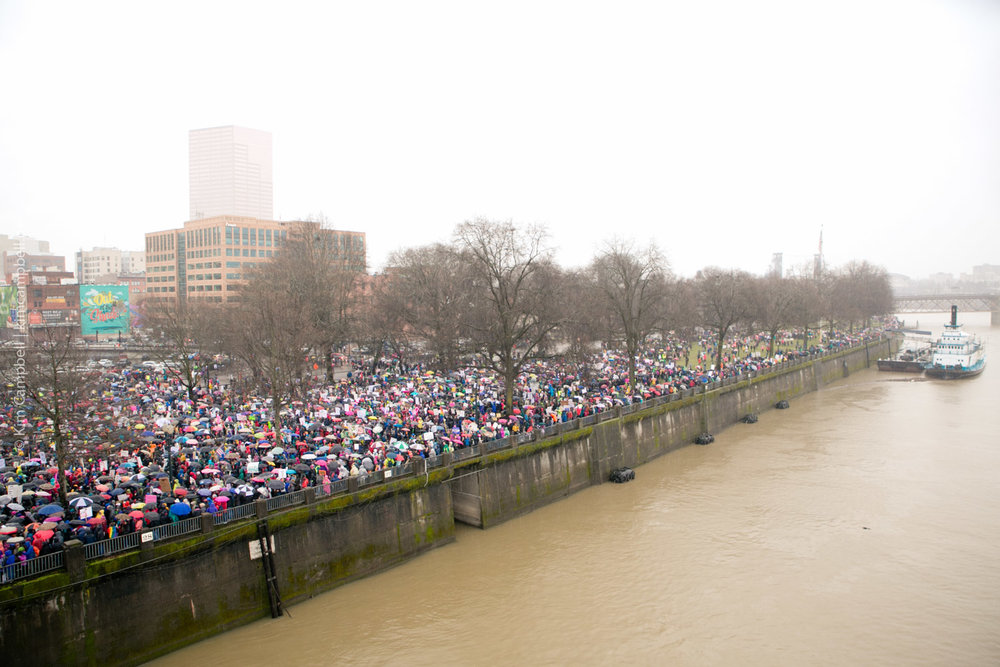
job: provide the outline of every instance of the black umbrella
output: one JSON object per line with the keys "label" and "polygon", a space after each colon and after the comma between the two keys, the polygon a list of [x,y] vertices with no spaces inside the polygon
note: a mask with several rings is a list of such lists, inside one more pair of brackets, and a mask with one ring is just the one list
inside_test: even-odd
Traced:
{"label": "black umbrella", "polygon": [[284,482],[277,480],[271,480],[267,482],[267,486],[269,489],[276,490],[284,489]]}

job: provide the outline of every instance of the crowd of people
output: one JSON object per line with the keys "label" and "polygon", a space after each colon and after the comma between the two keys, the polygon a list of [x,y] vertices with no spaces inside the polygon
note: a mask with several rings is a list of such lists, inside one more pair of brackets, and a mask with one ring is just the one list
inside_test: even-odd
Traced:
{"label": "crowd of people", "polygon": [[68,539],[92,542],[314,486],[327,489],[336,480],[402,465],[413,458],[432,456],[676,392],[735,375],[758,371],[817,350],[843,347],[881,334],[881,328],[854,333],[825,333],[810,347],[786,333],[782,351],[767,357],[767,336],[752,336],[732,341],[724,351],[722,369],[716,368],[714,342],[710,337],[686,342],[672,337],[646,349],[637,361],[635,387],[629,385],[628,360],[621,353],[606,349],[585,363],[547,360],[530,363],[518,377],[509,411],[501,380],[494,372],[471,366],[444,373],[390,358],[374,371],[359,361],[336,382],[303,385],[274,423],[269,399],[219,380],[206,380],[193,397],[171,371],[136,367],[104,370],[104,390],[82,404],[82,417],[61,427],[69,435],[72,451],[65,475],[68,507],[59,503],[59,484],[51,428],[40,410],[29,410],[21,420],[9,386],[0,417],[0,533],[5,567],[59,550]]}

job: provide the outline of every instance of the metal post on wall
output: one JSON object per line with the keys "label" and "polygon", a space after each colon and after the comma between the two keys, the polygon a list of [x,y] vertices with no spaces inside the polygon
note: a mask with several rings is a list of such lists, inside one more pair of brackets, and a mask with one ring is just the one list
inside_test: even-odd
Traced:
{"label": "metal post on wall", "polygon": [[258,526],[258,535],[261,551],[262,563],[272,618],[279,618],[283,612],[283,607],[277,587],[277,580],[270,543],[271,539],[266,521],[259,521]]}

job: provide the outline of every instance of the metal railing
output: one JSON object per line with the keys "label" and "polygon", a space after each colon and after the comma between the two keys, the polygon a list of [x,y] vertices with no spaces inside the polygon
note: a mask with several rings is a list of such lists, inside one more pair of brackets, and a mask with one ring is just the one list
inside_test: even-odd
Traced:
{"label": "metal railing", "polygon": [[360,488],[368,486],[382,480],[381,474],[377,475],[373,472],[367,474],[355,476],[358,481],[358,487]]}
{"label": "metal railing", "polygon": [[201,520],[197,517],[185,519],[173,523],[156,526],[152,528],[153,537],[154,541],[157,540],[167,539],[192,532],[198,532],[201,528]]}
{"label": "metal railing", "polygon": [[282,494],[266,499],[265,503],[268,511],[272,511],[287,507],[305,503],[304,492],[300,491],[295,492]]}
{"label": "metal railing", "polygon": [[474,445],[469,447],[456,449],[453,453],[453,457],[455,461],[459,461],[477,457],[480,455],[479,445]]}
{"label": "metal railing", "polygon": [[59,551],[53,553],[42,555],[26,561],[0,567],[0,581],[5,583],[19,579],[30,577],[50,571],[64,568],[64,552]]}
{"label": "metal railing", "polygon": [[232,507],[216,513],[213,517],[215,525],[222,525],[256,515],[256,506],[253,502]]}
{"label": "metal railing", "polygon": [[85,553],[85,559],[90,560],[115,554],[124,551],[139,548],[141,532],[135,532],[116,537],[84,545]]}

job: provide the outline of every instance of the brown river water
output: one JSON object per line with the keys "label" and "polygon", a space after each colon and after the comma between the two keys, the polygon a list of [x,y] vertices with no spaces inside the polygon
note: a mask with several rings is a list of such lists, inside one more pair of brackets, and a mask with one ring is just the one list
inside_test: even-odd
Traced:
{"label": "brown river water", "polygon": [[[1000,363],[996,359],[979,378],[947,382],[868,370],[792,402],[790,410],[767,410],[754,425],[737,424],[717,434],[714,445],[688,447],[638,468],[634,482],[596,486],[487,531],[458,526],[456,541],[389,571],[349,584],[290,608],[290,616],[259,621],[155,660],[153,665],[621,665],[1000,665]],[[961,317],[983,338],[997,337],[986,313]],[[947,315],[921,315],[922,326],[939,331]]]}

